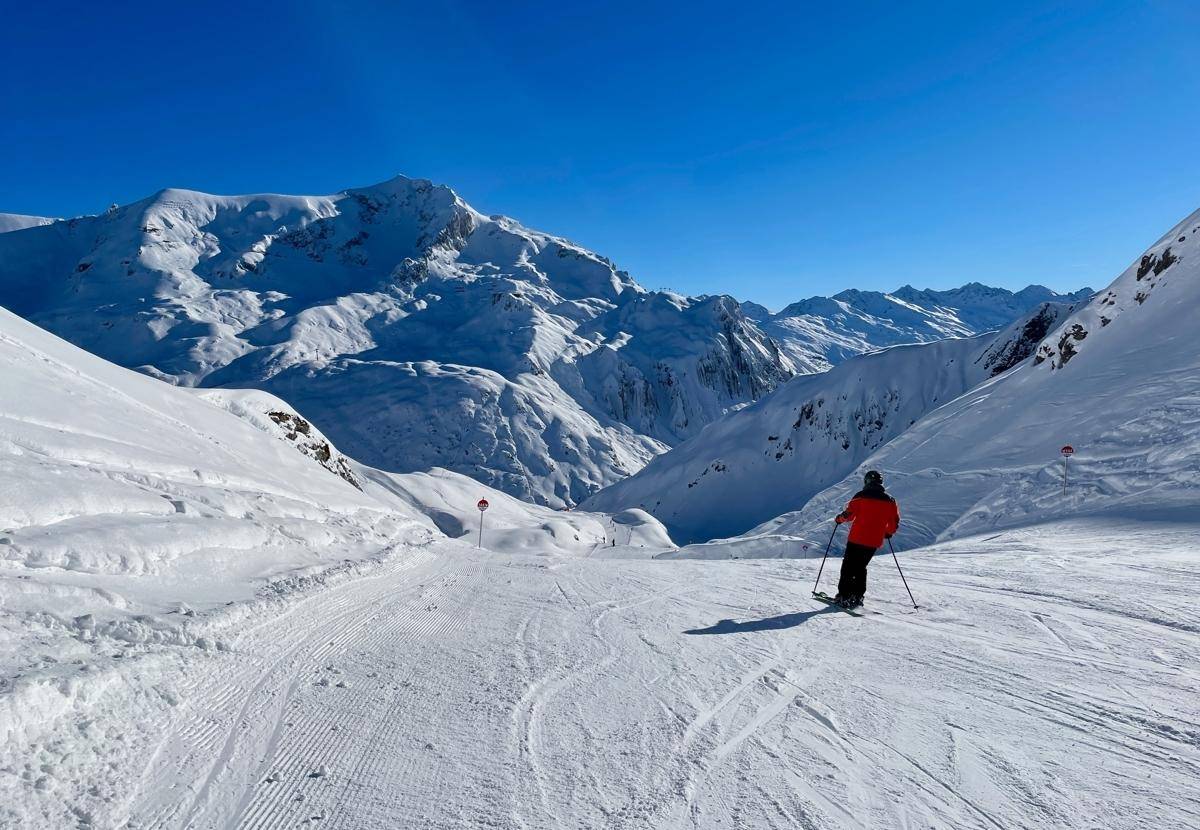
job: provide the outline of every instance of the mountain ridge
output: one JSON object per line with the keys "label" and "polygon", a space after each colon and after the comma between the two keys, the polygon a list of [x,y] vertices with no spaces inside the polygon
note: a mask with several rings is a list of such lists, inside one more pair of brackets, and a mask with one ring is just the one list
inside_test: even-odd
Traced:
{"label": "mountain ridge", "polygon": [[953,309],[913,309],[887,299],[884,307],[922,320],[949,318],[923,331],[828,300],[861,324],[852,335],[834,331],[840,318],[755,319],[761,308],[726,295],[695,297],[647,290],[606,257],[498,214],[484,216],[444,184],[398,176],[381,183],[324,196],[265,194],[222,196],[173,187],[103,213],[0,233],[0,303],[89,351],[168,382],[186,386],[260,388],[302,408],[345,452],[374,467],[400,472],[442,467],[467,474],[520,498],[552,506],[570,506],[637,470],[656,455],[696,434],[708,423],[765,395],[796,374],[824,370],[845,357],[887,345],[973,330]]}
{"label": "mountain ridge", "polygon": [[1062,294],[1035,283],[1016,291],[970,282],[956,288],[941,290],[915,288],[907,284],[891,292],[846,289],[830,296],[816,296],[793,302],[777,313],[753,317],[765,331],[781,343],[803,373],[823,371],[854,355],[905,343],[931,342],[950,337],[966,337],[1001,328],[1044,302],[1074,304],[1095,294],[1090,287]]}
{"label": "mountain ridge", "polygon": [[647,291],[607,259],[563,239],[475,211],[448,187],[398,176],[379,185],[318,197],[259,194],[230,197],[172,188],[102,213],[0,235],[0,303],[94,353],[177,385],[257,388],[303,402],[311,417],[354,457],[384,469],[408,471],[439,466],[466,472],[524,499],[557,506],[569,505],[622,476],[732,407],[748,402],[795,373],[790,363],[729,297],[695,298]]}

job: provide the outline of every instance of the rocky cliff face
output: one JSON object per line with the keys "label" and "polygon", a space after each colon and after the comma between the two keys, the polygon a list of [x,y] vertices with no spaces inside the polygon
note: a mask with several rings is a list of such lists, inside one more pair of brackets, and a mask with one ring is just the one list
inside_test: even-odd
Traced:
{"label": "rocky cliff face", "polygon": [[[1159,286],[1171,283],[1172,279],[1188,279],[1195,270],[1194,265],[1197,250],[1200,246],[1200,210],[1180,223],[1148,250],[1115,281],[1089,304],[1071,317],[1056,338],[1050,338],[1037,347],[1035,360],[1038,364],[1049,361],[1051,369],[1064,368],[1080,350],[1083,342],[1090,335],[1108,326],[1122,315],[1143,305]],[[1191,263],[1183,267],[1180,263],[1190,259]]]}

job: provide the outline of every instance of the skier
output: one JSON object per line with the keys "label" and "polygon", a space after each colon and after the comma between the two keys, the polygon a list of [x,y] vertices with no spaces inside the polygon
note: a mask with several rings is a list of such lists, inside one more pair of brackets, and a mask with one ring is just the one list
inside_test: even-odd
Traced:
{"label": "skier", "polygon": [[872,469],[864,476],[864,488],[851,499],[845,510],[835,518],[837,524],[852,522],[842,564],[837,595],[834,600],[844,608],[852,608],[861,605],[866,591],[867,566],[879,547],[898,530],[900,518],[896,500],[884,490],[882,474]]}

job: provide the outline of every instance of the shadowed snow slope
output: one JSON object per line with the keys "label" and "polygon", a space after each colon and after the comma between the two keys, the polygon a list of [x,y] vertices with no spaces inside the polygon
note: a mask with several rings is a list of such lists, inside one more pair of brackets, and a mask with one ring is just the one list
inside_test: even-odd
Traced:
{"label": "shadowed snow slope", "polygon": [[324,550],[337,536],[338,520],[353,518],[360,542],[381,546],[407,523],[392,507],[362,494],[349,475],[335,474],[346,462],[312,427],[304,428],[313,450],[297,452],[292,442],[272,438],[224,409],[255,403],[262,413],[274,411],[294,417],[284,403],[263,393],[222,392],[222,406],[214,406],[192,391],[179,389],[107,363],[0,309],[0,352],[4,381],[0,391],[0,527],[4,529],[3,559],[70,572],[111,575],[160,574],[167,569],[196,565],[194,553],[208,551],[202,567],[262,575],[272,567],[293,565]]}
{"label": "shadowed snow slope", "polygon": [[[1200,211],[1177,225],[1086,306],[1070,315],[1037,346],[1033,358],[934,412],[868,458],[844,480],[814,498],[803,510],[765,524],[762,532],[817,536],[855,487],[864,469],[880,468],[903,507],[905,519],[896,543],[908,546],[1052,518],[1082,514],[1186,518],[1200,510],[1200,484],[1196,464],[1200,447],[1200,218]],[[1063,493],[1060,447],[1073,444],[1070,489]]]}
{"label": "shadowed snow slope", "polygon": [[684,543],[735,535],[784,512],[797,509],[925,415],[988,378],[998,375],[1029,356],[1049,331],[1053,330],[1073,307],[1047,303],[998,333],[888,349],[850,359],[824,374],[799,376],[756,403],[710,425],[699,435],[656,459],[635,475],[604,490],[583,505],[588,509],[610,511],[637,506],[660,518],[677,541]]}

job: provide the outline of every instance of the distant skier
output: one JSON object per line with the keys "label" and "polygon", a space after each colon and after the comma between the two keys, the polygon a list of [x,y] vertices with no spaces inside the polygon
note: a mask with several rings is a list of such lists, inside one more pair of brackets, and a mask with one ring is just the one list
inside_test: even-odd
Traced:
{"label": "distant skier", "polygon": [[837,524],[852,522],[842,566],[837,595],[834,600],[846,609],[861,605],[866,591],[867,566],[879,547],[897,531],[900,519],[897,502],[884,490],[882,474],[873,470],[865,473],[864,488],[851,499],[845,510],[835,518]]}

